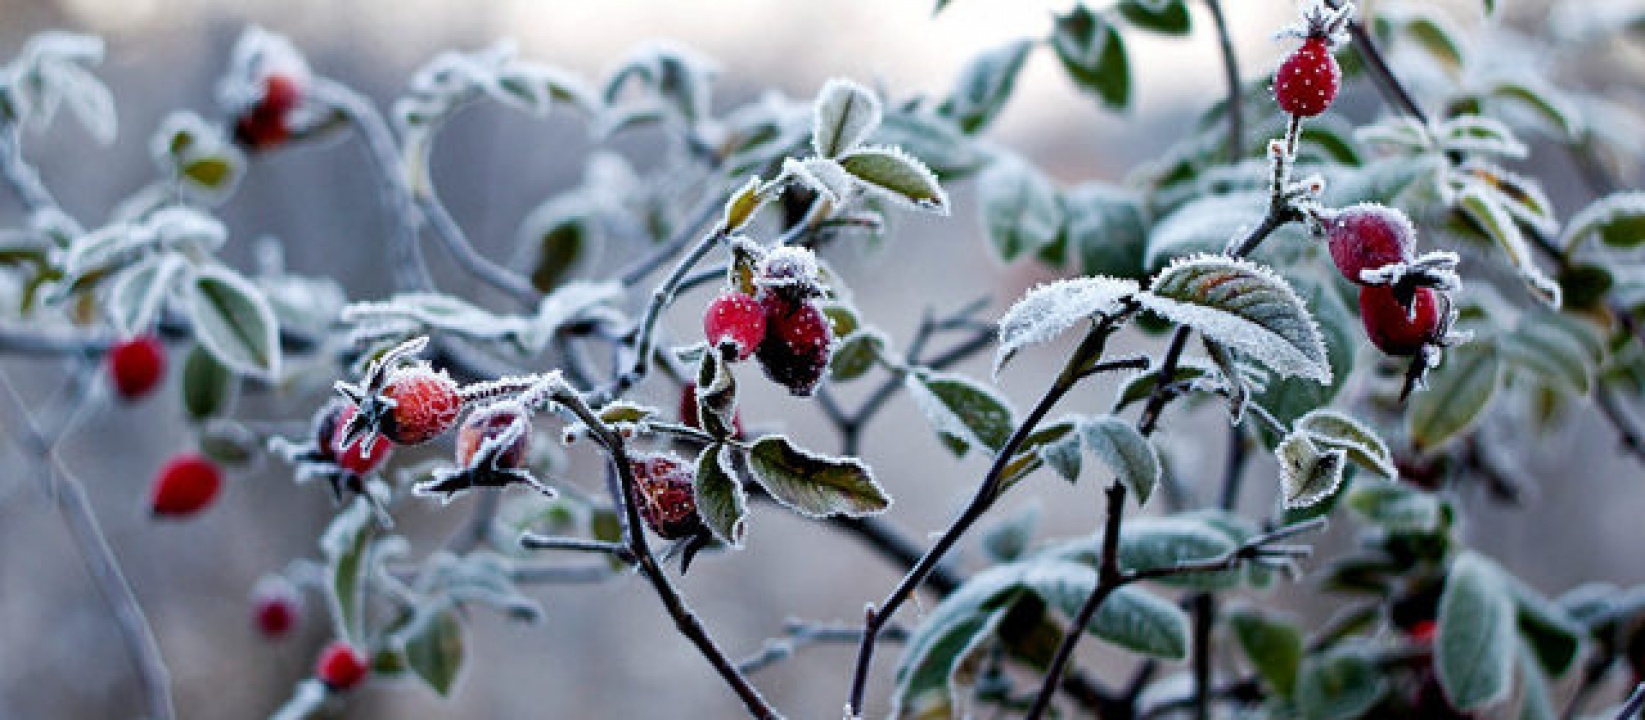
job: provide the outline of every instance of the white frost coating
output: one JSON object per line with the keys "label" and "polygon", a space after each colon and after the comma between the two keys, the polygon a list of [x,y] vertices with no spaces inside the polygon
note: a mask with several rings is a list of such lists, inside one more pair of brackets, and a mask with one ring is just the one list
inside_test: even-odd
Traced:
{"label": "white frost coating", "polygon": [[1268,268],[1246,260],[1219,255],[1202,254],[1178,259],[1155,277],[1151,291],[1140,292],[1135,298],[1146,308],[1173,321],[1193,328],[1211,339],[1245,353],[1282,376],[1297,376],[1328,385],[1333,377],[1318,325],[1290,285]]}
{"label": "white frost coating", "polygon": [[1085,444],[1135,495],[1139,506],[1146,504],[1161,477],[1162,469],[1155,449],[1132,425],[1114,416],[1105,416],[1081,423],[1080,432]]}
{"label": "white frost coating", "polygon": [[1463,115],[1439,123],[1434,130],[1434,135],[1438,137],[1441,147],[1447,151],[1493,154],[1513,159],[1523,159],[1528,153],[1528,147],[1519,140],[1506,125],[1492,118],[1475,115]]}
{"label": "white frost coating", "polygon": [[1388,447],[1381,437],[1357,419],[1337,411],[1321,408],[1309,412],[1297,420],[1294,425],[1295,430],[1308,433],[1316,444],[1345,451],[1349,459],[1367,469],[1390,480],[1398,479],[1398,471]]}
{"label": "white frost coating", "polygon": [[1470,186],[1461,191],[1456,200],[1456,206],[1476,221],[1506,254],[1510,263],[1538,298],[1551,309],[1558,310],[1562,304],[1562,289],[1536,265],[1528,245],[1512,216],[1494,197],[1478,187]]}
{"label": "white frost coating", "polygon": [[1420,151],[1430,150],[1435,146],[1428,127],[1412,119],[1401,116],[1390,118],[1374,124],[1358,128],[1354,132],[1355,139],[1363,144],[1374,145],[1385,145]]}
{"label": "white frost coating", "polygon": [[1559,243],[1569,250],[1574,250],[1577,244],[1588,236],[1617,221],[1629,218],[1645,218],[1645,192],[1626,192],[1612,194],[1590,204],[1571,218]]}
{"label": "white frost coating", "polygon": [[991,413],[993,418],[983,417],[979,421],[998,420],[1001,413],[1007,423],[1014,426],[1013,413],[1008,402],[989,388],[961,376],[942,373],[909,373],[904,383],[907,392],[938,434],[947,435],[964,440],[969,446],[978,446],[992,450],[991,443],[980,435],[959,413],[932,390],[927,383],[936,382],[950,382],[964,385],[992,404],[993,408],[959,408],[963,410]]}
{"label": "white frost coating", "polygon": [[812,145],[816,155],[826,158],[836,157],[861,143],[881,124],[882,110],[879,99],[868,89],[852,81],[840,77],[829,80],[819,92],[814,105]]}
{"label": "white frost coating", "polygon": [[1306,432],[1292,432],[1276,447],[1276,458],[1279,464],[1281,487],[1285,508],[1292,509],[1309,507],[1331,496],[1341,484],[1346,457],[1344,450],[1333,448],[1320,449]]}
{"label": "white frost coating", "polygon": [[992,371],[996,379],[1004,365],[1023,347],[1048,341],[1080,321],[1096,314],[1112,314],[1120,311],[1126,300],[1139,292],[1139,284],[1130,280],[1099,276],[1068,279],[1038,286],[1027,293],[1005,313],[999,322],[999,345]]}
{"label": "white frost coating", "polygon": [[862,185],[876,194],[905,207],[927,211],[946,216],[950,211],[950,202],[936,175],[923,163],[896,146],[862,146],[839,157],[839,165]]}

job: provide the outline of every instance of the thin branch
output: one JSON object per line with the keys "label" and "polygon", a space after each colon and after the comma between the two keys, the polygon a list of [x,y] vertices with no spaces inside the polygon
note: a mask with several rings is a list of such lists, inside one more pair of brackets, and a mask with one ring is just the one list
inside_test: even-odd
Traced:
{"label": "thin branch", "polygon": [[620,543],[609,542],[571,537],[547,536],[528,532],[522,534],[519,539],[521,546],[527,549],[546,549],[605,554],[609,554],[627,563],[633,563],[634,559],[628,547]]}
{"label": "thin branch", "polygon": [[1617,720],[1632,720],[1639,717],[1642,707],[1645,707],[1645,682],[1641,682],[1636,686],[1623,705],[1617,716]]}
{"label": "thin branch", "polygon": [[647,375],[653,350],[655,330],[662,313],[674,300],[688,274],[711,250],[726,238],[726,228],[717,225],[712,231],[707,233],[682,257],[668,277],[654,290],[640,322],[634,332],[632,343],[634,356],[631,365],[614,380],[609,387],[595,395],[594,404],[602,404],[609,399],[619,397]]}
{"label": "thin branch", "polygon": [[533,306],[543,297],[527,278],[496,263],[477,251],[430,185],[425,187],[420,195],[416,195],[416,205],[454,261],[475,278],[506,294],[522,305]]}
{"label": "thin branch", "polygon": [[1243,94],[1239,74],[1239,68],[1231,36],[1220,0],[1204,0],[1212,16],[1218,39],[1227,90],[1225,109],[1227,124],[1226,152],[1229,163],[1237,163],[1244,156],[1243,141]]}
{"label": "thin branch", "polygon": [[[1425,125],[1429,122],[1427,117],[1404,86],[1393,73],[1383,54],[1373,38],[1358,19],[1350,20],[1348,27],[1355,48],[1376,80],[1379,90],[1404,113]],[[1343,0],[1325,0],[1333,10],[1340,8]]]}
{"label": "thin branch", "polygon": [[1237,507],[1249,458],[1249,447],[1243,424],[1230,425],[1228,433],[1228,443],[1219,506],[1222,510],[1233,511]]}
{"label": "thin branch", "polygon": [[655,248],[651,253],[640,259],[633,265],[619,273],[620,282],[625,288],[634,286],[661,267],[687,247],[693,239],[697,237],[721,209],[726,199],[725,194],[717,194],[706,199],[675,232],[668,240]]}
{"label": "thin branch", "polygon": [[[737,667],[745,674],[750,675],[791,657],[799,650],[812,645],[832,643],[855,643],[860,641],[862,630],[858,626],[816,625],[790,621],[785,628],[786,637],[768,639],[760,651],[739,662]],[[882,639],[891,642],[904,642],[909,634],[900,626],[887,627]]]}

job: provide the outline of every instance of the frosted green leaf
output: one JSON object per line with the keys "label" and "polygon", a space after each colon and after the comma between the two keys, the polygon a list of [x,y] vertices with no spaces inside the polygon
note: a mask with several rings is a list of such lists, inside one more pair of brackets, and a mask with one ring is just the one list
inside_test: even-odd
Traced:
{"label": "frosted green leaf", "polygon": [[1000,370],[1023,347],[1049,341],[1083,320],[1099,314],[1112,315],[1120,311],[1127,300],[1139,291],[1137,282],[1106,277],[1081,277],[1062,280],[1038,286],[1030,290],[1006,312],[999,322],[999,347],[995,356],[993,374],[997,378]]}
{"label": "frosted green leaf", "polygon": [[1523,159],[1528,153],[1528,149],[1505,124],[1493,118],[1476,115],[1462,115],[1440,122],[1434,132],[1441,150],[1466,154],[1476,153],[1496,155],[1512,159]]}
{"label": "frosted green leaf", "polygon": [[1209,338],[1237,350],[1283,376],[1298,376],[1329,385],[1332,373],[1318,325],[1287,282],[1267,268],[1242,259],[1213,255],[1200,255],[1178,259],[1155,277],[1149,290],[1135,296],[1144,307],[1175,322],[1191,327]]}
{"label": "frosted green leaf", "polygon": [[1537,298],[1553,310],[1561,306],[1561,288],[1536,265],[1529,247],[1513,217],[1501,201],[1490,192],[1470,184],[1458,193],[1455,200],[1456,207],[1477,224],[1504,253],[1509,263],[1518,273]]}
{"label": "frosted green leaf", "polygon": [[184,294],[196,339],[225,366],[238,373],[271,379],[279,374],[281,359],[277,319],[260,290],[238,274],[224,266],[212,264],[197,269],[192,281],[186,285]]}
{"label": "frosted green leaf", "polygon": [[1574,252],[1580,244],[1589,237],[1596,236],[1607,245],[1620,248],[1633,248],[1645,243],[1645,192],[1625,192],[1609,195],[1589,205],[1574,215],[1567,224],[1565,231],[1560,240],[1560,244],[1567,248],[1567,254]]}
{"label": "frosted green leaf", "polygon": [[188,266],[182,255],[167,252],[154,255],[123,271],[114,282],[108,296],[108,308],[115,326],[121,334],[127,336],[147,332],[159,316],[166,298]]}
{"label": "frosted green leaf", "polygon": [[1376,666],[1359,648],[1347,647],[1303,660],[1297,680],[1295,700],[1302,717],[1312,720],[1348,720],[1361,717],[1376,704],[1386,690],[1386,681]]}
{"label": "frosted green leaf", "polygon": [[1312,411],[1295,421],[1295,430],[1308,432],[1316,444],[1345,451],[1349,460],[1367,470],[1387,479],[1396,479],[1398,475],[1391,452],[1386,444],[1376,432],[1356,419],[1338,411],[1323,408]]}
{"label": "frosted green leaf", "polygon": [[1033,45],[1030,40],[1017,40],[975,56],[962,70],[944,108],[966,132],[973,133],[985,128],[1003,107],[1013,92],[1018,75]]}
{"label": "frosted green leaf", "polygon": [[1452,704],[1460,710],[1469,711],[1491,706],[1507,698],[1511,690],[1517,640],[1513,602],[1500,570],[1493,562],[1471,551],[1466,551],[1453,562],[1440,600],[1437,619],[1438,633],[1434,644],[1435,664],[1441,687]]}
{"label": "frosted green leaf", "polygon": [[1290,509],[1310,507],[1330,497],[1340,488],[1346,461],[1346,451],[1333,447],[1322,447],[1312,439],[1312,434],[1305,432],[1292,432],[1276,447],[1276,459],[1279,465],[1281,490],[1285,506]]}
{"label": "frosted green leaf", "polygon": [[1139,506],[1146,504],[1160,479],[1162,471],[1157,452],[1144,436],[1130,424],[1114,416],[1104,416],[1083,421],[1080,425],[1080,433],[1086,447],[1114,473],[1117,479],[1124,483],[1137,500]]}
{"label": "frosted green leaf", "polygon": [[812,147],[821,158],[834,158],[855,147],[867,138],[881,124],[882,110],[880,100],[869,89],[849,80],[835,78],[828,81],[819,92],[814,104]]}
{"label": "frosted green leaf", "polygon": [[1413,395],[1407,413],[1408,433],[1418,449],[1436,448],[1452,437],[1466,430],[1480,417],[1497,389],[1501,373],[1501,354],[1493,349],[1470,344],[1448,351],[1443,365],[1429,377],[1427,390]]}
{"label": "frosted green leaf", "polygon": [[854,149],[838,158],[839,165],[849,174],[880,195],[906,207],[928,211],[940,215],[948,215],[951,209],[948,197],[937,178],[922,162],[898,148],[890,146],[865,146]]}
{"label": "frosted green leaf", "polygon": [[718,540],[734,547],[741,547],[746,532],[746,494],[732,466],[732,450],[722,442],[705,447],[697,459],[694,492],[699,514]]}
{"label": "frosted green leaf", "polygon": [[977,178],[978,204],[993,247],[1002,259],[1009,262],[1025,253],[1034,252],[1057,239],[1062,229],[1063,213],[1055,186],[1041,171],[1020,158],[1008,154],[995,159]]}
{"label": "frosted green leaf", "polygon": [[772,435],[755,440],[749,452],[749,467],[754,476],[778,502],[804,515],[818,517],[836,514],[855,517],[877,514],[890,507],[891,499],[875,481],[870,469],[858,459],[834,457],[813,453],[797,447],[784,436]]}
{"label": "frosted green leaf", "polygon": [[1006,443],[1015,427],[1014,414],[1006,401],[987,387],[962,376],[927,372],[913,372],[906,377],[905,386],[915,403],[938,433],[955,437],[969,445],[978,445],[995,452]]}

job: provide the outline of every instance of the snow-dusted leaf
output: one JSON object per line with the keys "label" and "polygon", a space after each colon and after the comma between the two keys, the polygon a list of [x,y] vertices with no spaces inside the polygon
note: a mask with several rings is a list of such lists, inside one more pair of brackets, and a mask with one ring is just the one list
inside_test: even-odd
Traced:
{"label": "snow-dusted leaf", "polygon": [[698,511],[707,526],[719,540],[734,547],[741,547],[746,529],[746,495],[734,469],[730,465],[733,461],[731,448],[722,443],[715,443],[705,448],[698,456],[694,490]]}
{"label": "snow-dusted leaf", "polygon": [[1386,691],[1387,683],[1377,666],[1360,647],[1349,645],[1303,659],[1298,673],[1295,694],[1295,702],[1301,716],[1315,720],[1349,720],[1362,717],[1373,707]]}
{"label": "snow-dusted leaf", "polygon": [[1231,194],[1207,196],[1185,204],[1158,221],[1148,233],[1144,267],[1151,272],[1160,270],[1175,259],[1202,253],[1221,253],[1240,230],[1258,222],[1267,203],[1266,193],[1243,192]]}
{"label": "snow-dusted leaf", "polygon": [[1645,192],[1623,192],[1609,195],[1589,205],[1574,215],[1567,224],[1560,244],[1567,248],[1567,253],[1574,252],[1578,245],[1589,237],[1596,236],[1607,245],[1620,248],[1633,248],[1645,243]]}
{"label": "snow-dusted leaf", "polygon": [[878,362],[888,344],[888,339],[881,331],[871,328],[863,328],[844,337],[834,348],[829,361],[830,379],[837,382],[845,382],[861,377]]}
{"label": "snow-dusted leaf", "polygon": [[841,204],[851,197],[857,189],[858,183],[835,159],[813,157],[802,160],[785,158],[782,165],[782,173],[821,195],[832,203]]}
{"label": "snow-dusted leaf", "polygon": [[447,607],[431,613],[425,608],[416,612],[411,622],[395,639],[403,644],[403,652],[410,669],[431,689],[443,696],[448,696],[464,661],[464,636],[462,626],[454,610]]}
{"label": "snow-dusted leaf", "polygon": [[1517,272],[1538,299],[1551,308],[1558,309],[1561,305],[1561,288],[1537,266],[1522,232],[1504,203],[1495,194],[1470,183],[1458,193],[1455,199],[1456,207],[1477,224],[1504,253],[1509,263]]}
{"label": "snow-dusted leaf", "polygon": [[1448,152],[1489,154],[1515,159],[1523,159],[1528,153],[1528,149],[1505,124],[1493,118],[1476,115],[1460,115],[1439,123],[1434,133],[1440,148]]}
{"label": "snow-dusted leaf", "polygon": [[1086,183],[1067,189],[1061,196],[1065,219],[1064,234],[1068,254],[1078,258],[1080,271],[1087,275],[1108,275],[1123,278],[1141,278],[1146,276],[1145,261],[1148,242],[1148,224],[1140,198],[1130,190],[1098,183]]}
{"label": "snow-dusted leaf", "polygon": [[[1176,605],[1136,586],[1125,586],[1115,590],[1106,598],[1086,628],[1087,632],[1120,647],[1148,656],[1178,661],[1185,657],[1189,646],[1187,615]],[[1097,572],[1089,566],[1066,560],[1037,559],[1022,562],[1021,584],[1071,619],[1094,590],[1098,579]]]}
{"label": "snow-dusted leaf", "polygon": [[995,356],[993,373],[996,378],[1000,370],[1023,347],[1048,341],[1085,319],[1099,314],[1111,315],[1120,311],[1128,300],[1140,290],[1137,282],[1106,277],[1081,277],[1062,280],[1036,287],[1030,290],[1006,312],[999,322],[999,347]]}
{"label": "snow-dusted leaf", "polygon": [[921,708],[937,707],[945,717],[953,702],[953,680],[961,662],[976,647],[993,634],[1009,606],[1023,591],[1020,584],[1022,564],[996,566],[977,574],[934,607],[910,635],[896,669],[892,717],[902,718]]}
{"label": "snow-dusted leaf", "polygon": [[944,107],[944,111],[953,117],[963,130],[972,133],[979,131],[990,123],[1011,96],[1019,73],[1033,45],[1032,41],[1024,39],[1014,41],[976,56],[963,68]]}
{"label": "snow-dusted leaf", "polygon": [[1552,203],[1535,180],[1516,174],[1490,163],[1476,161],[1459,168],[1458,172],[1464,174],[1473,182],[1481,184],[1485,190],[1496,195],[1504,207],[1517,219],[1544,234],[1552,234],[1558,230],[1559,224]]}
{"label": "snow-dusted leaf", "polygon": [[[1118,550],[1121,566],[1127,569],[1154,569],[1175,567],[1187,563],[1208,561],[1222,557],[1236,548],[1238,542],[1224,528],[1211,522],[1211,518],[1174,515],[1163,517],[1139,517],[1126,520]],[[1165,585],[1209,590],[1234,588],[1245,579],[1245,574],[1237,569],[1223,571],[1182,574],[1161,578],[1158,582]]]}
{"label": "snow-dusted leaf", "polygon": [[107,305],[116,329],[126,336],[147,332],[158,317],[166,298],[187,266],[186,260],[178,254],[167,252],[154,255],[123,271],[116,279],[110,289]]}
{"label": "snow-dusted leaf", "polygon": [[1396,479],[1398,474],[1389,448],[1379,435],[1367,425],[1341,412],[1321,407],[1297,419],[1294,430],[1308,433],[1316,444],[1340,449],[1346,452],[1347,459],[1367,470],[1390,480]]}
{"label": "snow-dusted leaf", "polygon": [[1281,490],[1286,508],[1304,508],[1312,506],[1330,497],[1340,488],[1346,461],[1346,453],[1342,448],[1327,446],[1316,442],[1310,433],[1297,431],[1290,434],[1276,447],[1276,459],[1279,465]]}
{"label": "snow-dusted leaf", "polygon": [[988,162],[990,157],[977,142],[968,136],[950,119],[931,112],[911,109],[891,110],[884,118],[881,127],[869,138],[872,143],[897,147],[917,158],[942,179],[951,181],[974,172]]}
{"label": "snow-dusted leaf", "polygon": [[436,293],[404,293],[392,297],[387,300],[351,303],[342,310],[341,319],[349,323],[373,323],[396,320],[410,320],[427,329],[455,333],[473,338],[493,340],[524,337],[530,324],[525,318],[514,316],[499,316],[453,296]]}
{"label": "snow-dusted leaf", "polygon": [[1047,426],[1032,434],[1024,443],[1024,450],[1032,449],[1044,463],[1050,467],[1060,476],[1071,483],[1077,480],[1082,468],[1082,442],[1077,423],[1070,421],[1064,421]]}
{"label": "snow-dusted leaf", "polygon": [[946,193],[939,183],[937,177],[919,160],[897,148],[889,146],[863,146],[850,151],[838,158],[839,165],[848,173],[879,194],[907,207],[929,211],[941,215],[949,214],[951,207]]}
{"label": "snow-dusted leaf", "polygon": [[184,294],[196,339],[224,365],[238,373],[271,379],[278,376],[281,363],[278,322],[266,299],[258,288],[234,271],[222,265],[211,264],[197,269]]}
{"label": "snow-dusted leaf", "polygon": [[1581,131],[1582,123],[1580,112],[1555,90],[1529,78],[1516,76],[1496,82],[1491,88],[1490,93],[1493,97],[1514,101],[1524,105],[1546,120],[1554,127],[1563,138],[1573,138]]}
{"label": "snow-dusted leaf", "polygon": [[[1137,402],[1147,399],[1154,391],[1158,385],[1157,370],[1147,369],[1128,376],[1121,385],[1117,394],[1113,411],[1118,412]],[[1167,384],[1184,384],[1221,382],[1220,373],[1211,363],[1198,356],[1184,356]]]}
{"label": "snow-dusted leaf", "polygon": [[1290,697],[1294,689],[1301,661],[1305,655],[1301,630],[1293,624],[1281,621],[1254,609],[1237,609],[1229,612],[1227,620],[1235,638],[1251,664],[1272,689],[1282,697]]}
{"label": "snow-dusted leaf", "polygon": [[1110,109],[1123,109],[1129,105],[1131,88],[1128,57],[1123,37],[1103,16],[1092,12],[1082,4],[1076,4],[1069,14],[1056,17],[1050,44],[1069,75],[1081,89],[1094,94]]}
{"label": "snow-dusted leaf", "polygon": [[1495,563],[1472,551],[1466,551],[1452,563],[1438,607],[1438,633],[1434,643],[1435,664],[1441,688],[1454,707],[1467,711],[1481,709],[1506,699],[1511,691],[1517,639],[1513,601],[1501,570]]}
{"label": "snow-dusted leaf", "polygon": [[891,499],[875,481],[868,466],[856,458],[834,457],[813,453],[797,447],[783,435],[770,435],[755,441],[749,450],[749,466],[757,480],[782,504],[804,515],[815,517],[837,514],[854,517],[877,514],[890,507]]}
{"label": "snow-dusted leaf", "polygon": [[834,158],[857,146],[879,126],[883,115],[880,101],[869,89],[849,80],[835,78],[828,81],[819,92],[814,104],[812,145],[815,153],[822,158]]}
{"label": "snow-dusted leaf", "polygon": [[1390,483],[1358,484],[1348,495],[1346,501],[1347,506],[1370,521],[1392,533],[1432,533],[1442,526],[1444,516],[1441,501],[1434,495],[1414,488],[1406,484]]}
{"label": "snow-dusted leaf", "polygon": [[1034,252],[1057,239],[1061,231],[1063,215],[1055,186],[1040,170],[1022,159],[1012,155],[1004,155],[995,159],[977,178],[978,205],[993,246],[1002,259],[1009,262],[1026,253]]}
{"label": "snow-dusted leaf", "polygon": [[1387,118],[1376,123],[1360,127],[1355,132],[1356,139],[1363,144],[1387,146],[1410,153],[1418,153],[1433,149],[1435,142],[1427,127],[1413,119],[1402,115],[1395,115]]}
{"label": "snow-dusted leaf", "polygon": [[1435,448],[1472,425],[1483,413],[1497,389],[1501,372],[1501,354],[1494,349],[1471,344],[1448,351],[1443,365],[1428,379],[1428,390],[1414,394],[1407,412],[1408,432],[1413,443],[1420,449]]}
{"label": "snow-dusted leaf", "polygon": [[1595,358],[1575,329],[1570,326],[1540,321],[1548,314],[1527,314],[1521,317],[1513,332],[1503,335],[1500,347],[1506,359],[1515,365],[1524,368],[1555,387],[1578,396],[1585,396],[1589,391],[1595,369],[1592,365]]}
{"label": "snow-dusted leaf", "polygon": [[1194,328],[1209,338],[1238,350],[1282,376],[1298,376],[1329,385],[1332,375],[1320,331],[1311,315],[1286,281],[1267,268],[1242,259],[1210,255],[1199,255],[1176,260],[1154,278],[1149,290],[1135,296],[1144,307],[1171,320]]}
{"label": "snow-dusted leaf", "polygon": [[1191,29],[1190,13],[1184,0],[1121,0],[1118,6],[1120,13],[1131,25],[1166,35],[1179,36],[1188,34]]}
{"label": "snow-dusted leaf", "polygon": [[979,445],[991,451],[996,451],[1006,443],[1015,427],[1014,414],[1006,401],[987,387],[962,376],[921,371],[908,374],[904,385],[915,403],[938,433],[955,437],[970,445]]}
{"label": "snow-dusted leaf", "polygon": [[1139,505],[1145,505],[1159,482],[1162,470],[1157,453],[1145,437],[1130,424],[1115,416],[1103,416],[1080,422],[1080,433],[1086,447],[1114,473],[1117,479],[1124,483],[1135,497]]}
{"label": "snow-dusted leaf", "polygon": [[562,285],[541,299],[535,314],[529,321],[529,328],[522,339],[526,347],[534,352],[540,351],[561,327],[584,318],[598,309],[623,297],[623,290],[619,283],[607,281],[603,282],[573,282]]}
{"label": "snow-dusted leaf", "polygon": [[363,623],[364,581],[367,551],[375,528],[370,500],[362,496],[354,499],[347,508],[337,514],[321,536],[320,544],[327,563],[328,582],[326,595],[336,637],[360,643],[365,641]]}

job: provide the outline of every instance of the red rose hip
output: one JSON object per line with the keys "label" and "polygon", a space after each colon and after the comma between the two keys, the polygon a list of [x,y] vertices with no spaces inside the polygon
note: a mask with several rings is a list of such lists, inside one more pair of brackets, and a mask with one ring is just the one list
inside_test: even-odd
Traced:
{"label": "red rose hip", "polygon": [[393,444],[389,439],[381,435],[374,437],[367,453],[367,444],[360,439],[344,447],[344,432],[348,423],[358,412],[357,408],[341,402],[331,404],[336,408],[333,415],[329,415],[329,422],[322,422],[319,439],[330,460],[340,468],[356,475],[366,475],[381,467],[387,460],[392,451]]}
{"label": "red rose hip", "polygon": [[378,430],[397,445],[414,445],[424,443],[442,434],[454,425],[463,405],[456,383],[442,372],[437,372],[424,365],[414,365],[396,369],[390,374],[381,392],[384,397],[394,402],[393,410],[384,414]]}
{"label": "red rose hip", "polygon": [[1277,105],[1287,113],[1299,117],[1312,117],[1321,114],[1330,106],[1337,94],[1341,83],[1341,69],[1330,51],[1326,37],[1311,36],[1282,61],[1274,76],[1273,90]]}
{"label": "red rose hip", "polygon": [[315,677],[333,691],[346,691],[358,685],[367,676],[369,669],[366,659],[348,643],[343,641],[335,641],[325,647],[318,659],[315,670]]}
{"label": "red rose hip", "polygon": [[530,418],[517,403],[498,403],[477,410],[470,414],[459,429],[456,441],[456,461],[460,467],[471,467],[475,461],[475,456],[487,441],[500,436],[515,424],[522,424],[522,430],[509,444],[498,451],[492,461],[494,468],[503,470],[525,468],[529,460]]}
{"label": "red rose hip", "polygon": [[1320,220],[1325,229],[1330,254],[1339,271],[1351,282],[1363,285],[1362,273],[1367,270],[1375,270],[1394,263],[1409,262],[1413,256],[1415,244],[1415,230],[1408,218],[1399,210],[1379,205],[1366,203],[1349,207],[1336,212],[1322,215]]}
{"label": "red rose hip", "polygon": [[156,338],[150,335],[140,335],[111,345],[107,355],[108,370],[114,387],[119,396],[127,400],[134,400],[148,394],[157,386],[164,375],[166,360],[164,345]]}
{"label": "red rose hip", "polygon": [[1385,286],[1364,286],[1360,293],[1360,307],[1362,320],[1369,338],[1381,351],[1394,356],[1413,356],[1425,345],[1439,340],[1441,312],[1438,292],[1430,288],[1416,288],[1412,308],[1408,309],[1399,303],[1392,288]]}
{"label": "red rose hip", "polygon": [[752,356],[765,337],[767,330],[766,310],[753,297],[739,292],[727,291],[714,298],[706,307],[703,319],[704,332],[709,344],[717,348],[728,342],[736,349],[735,361],[742,361]]}
{"label": "red rose hip", "polygon": [[222,473],[214,463],[197,454],[188,453],[174,457],[164,465],[156,476],[151,489],[150,508],[155,516],[179,518],[189,516],[207,507],[216,498],[222,483]]}
{"label": "red rose hip", "polygon": [[694,492],[695,470],[683,460],[671,454],[637,455],[631,457],[630,466],[636,483],[632,497],[641,518],[654,533],[666,539],[679,539],[698,534],[706,530],[698,514]]}
{"label": "red rose hip", "polygon": [[762,369],[770,379],[784,386],[795,396],[810,396],[821,380],[829,362],[834,340],[830,323],[824,313],[812,301],[793,302],[776,293],[762,296],[761,301],[766,310],[767,334],[757,352]]}

